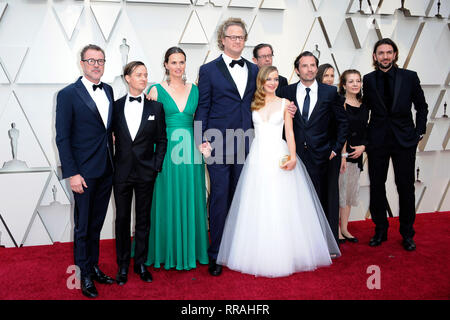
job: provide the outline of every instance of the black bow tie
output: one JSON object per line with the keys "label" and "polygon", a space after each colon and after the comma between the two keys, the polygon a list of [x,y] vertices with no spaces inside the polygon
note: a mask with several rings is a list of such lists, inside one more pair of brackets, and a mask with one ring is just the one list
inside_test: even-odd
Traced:
{"label": "black bow tie", "polygon": [[229,64],[231,68],[235,67],[233,66],[237,64],[241,67],[243,67],[245,62],[243,58],[239,59],[241,60],[231,60],[233,61]]}
{"label": "black bow tie", "polygon": [[135,97],[129,96],[129,102],[133,102],[135,100],[139,102],[140,104],[142,100],[141,96],[137,97]]}
{"label": "black bow tie", "polygon": [[103,84],[101,81],[98,85],[94,84],[93,85],[93,90],[95,91],[97,88],[102,89],[103,89]]}

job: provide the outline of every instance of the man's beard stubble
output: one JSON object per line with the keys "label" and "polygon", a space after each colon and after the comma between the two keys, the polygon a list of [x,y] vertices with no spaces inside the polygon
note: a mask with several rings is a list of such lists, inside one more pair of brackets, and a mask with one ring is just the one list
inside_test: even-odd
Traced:
{"label": "man's beard stubble", "polygon": [[393,62],[390,62],[387,66],[383,66],[382,63],[381,64],[378,60],[376,63],[379,69],[381,69],[385,70],[389,69],[393,66]]}

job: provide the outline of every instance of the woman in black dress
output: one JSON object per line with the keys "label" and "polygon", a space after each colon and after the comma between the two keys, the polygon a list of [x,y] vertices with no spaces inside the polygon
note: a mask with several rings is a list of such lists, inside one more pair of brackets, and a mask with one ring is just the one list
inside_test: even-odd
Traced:
{"label": "woman in black dress", "polygon": [[362,97],[361,88],[362,84],[360,71],[351,69],[343,72],[340,78],[339,87],[339,93],[345,97],[345,108],[348,116],[349,126],[349,134],[346,142],[343,148],[340,174],[339,179],[339,194],[340,216],[340,233],[339,237],[341,243],[346,241],[353,242],[358,242],[357,238],[353,237],[347,229],[351,206],[358,206],[359,199],[359,183],[360,173],[363,169],[363,154],[367,143],[366,138],[366,131],[369,114],[367,107],[362,104]]}

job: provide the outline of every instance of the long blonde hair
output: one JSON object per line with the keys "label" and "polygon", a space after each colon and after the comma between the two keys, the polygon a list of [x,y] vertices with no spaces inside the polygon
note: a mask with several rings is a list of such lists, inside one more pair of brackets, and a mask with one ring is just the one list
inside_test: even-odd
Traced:
{"label": "long blonde hair", "polygon": [[257,76],[256,83],[256,89],[252,102],[251,106],[251,110],[257,110],[265,106],[265,99],[266,95],[264,89],[264,84],[265,84],[270,73],[277,71],[278,73],[278,69],[274,66],[263,66],[259,71]]}

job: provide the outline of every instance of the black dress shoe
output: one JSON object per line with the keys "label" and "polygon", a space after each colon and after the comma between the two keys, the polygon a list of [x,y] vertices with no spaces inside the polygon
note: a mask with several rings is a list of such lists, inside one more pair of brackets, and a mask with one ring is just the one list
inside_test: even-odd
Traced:
{"label": "black dress shoe", "polygon": [[216,260],[212,260],[209,265],[208,270],[210,274],[210,275],[215,276],[219,276],[222,272],[222,266],[216,263]]}
{"label": "black dress shoe", "polygon": [[344,239],[340,239],[339,237],[338,242],[340,244],[342,244],[346,242],[346,241],[345,237]]}
{"label": "black dress shoe", "polygon": [[143,282],[152,282],[152,276],[150,272],[149,272],[144,264],[139,264],[141,265],[135,265],[134,268],[134,272],[138,274]]}
{"label": "black dress shoe", "polygon": [[372,239],[370,240],[369,245],[370,246],[380,246],[383,241],[387,241],[387,232],[376,232],[376,233]]}
{"label": "black dress shoe", "polygon": [[402,243],[405,250],[410,251],[414,251],[416,249],[416,245],[412,238],[404,238]]}
{"label": "black dress shoe", "polygon": [[81,286],[82,294],[87,297],[90,298],[95,298],[98,296],[98,292],[95,286],[93,281],[92,281],[91,277],[82,277],[81,280]]}
{"label": "black dress shoe", "polygon": [[98,266],[94,266],[92,276],[92,280],[99,282],[97,283],[106,284],[113,284],[114,282],[113,278],[110,277],[106,275],[100,270]]}
{"label": "black dress shoe", "polygon": [[346,241],[354,243],[357,243],[358,241],[359,240],[355,237],[346,237],[344,234],[343,237],[344,237]]}
{"label": "black dress shoe", "polygon": [[120,267],[116,277],[116,280],[117,284],[122,285],[123,285],[127,282],[128,268],[129,267]]}

